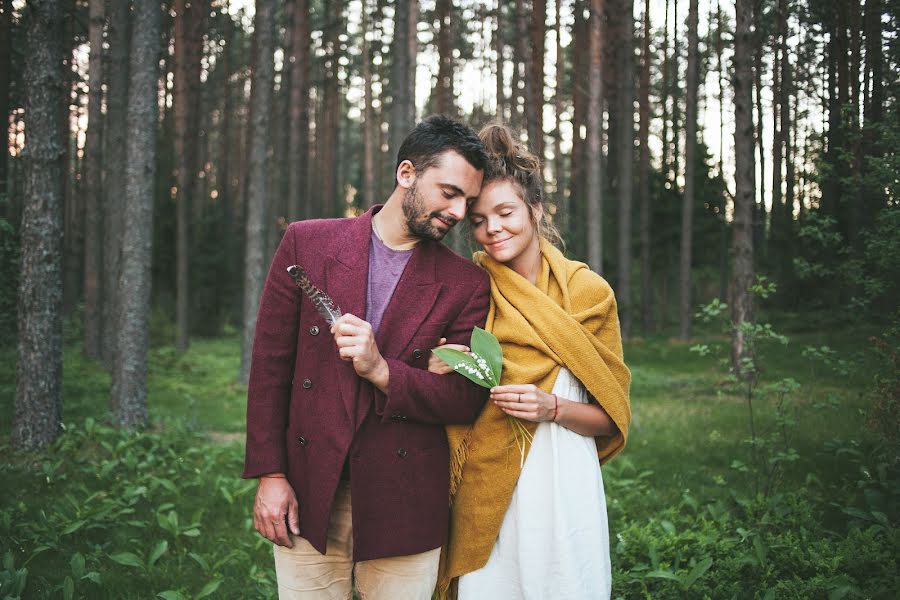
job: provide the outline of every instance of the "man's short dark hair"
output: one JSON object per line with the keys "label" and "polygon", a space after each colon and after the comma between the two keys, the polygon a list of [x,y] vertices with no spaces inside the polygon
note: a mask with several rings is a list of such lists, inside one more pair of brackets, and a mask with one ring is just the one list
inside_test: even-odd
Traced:
{"label": "man's short dark hair", "polygon": [[416,125],[400,146],[395,167],[395,171],[404,160],[410,160],[419,175],[429,168],[435,165],[440,155],[449,150],[455,151],[477,170],[484,171],[487,165],[487,156],[483,144],[474,130],[462,123],[443,115],[434,115],[428,117]]}

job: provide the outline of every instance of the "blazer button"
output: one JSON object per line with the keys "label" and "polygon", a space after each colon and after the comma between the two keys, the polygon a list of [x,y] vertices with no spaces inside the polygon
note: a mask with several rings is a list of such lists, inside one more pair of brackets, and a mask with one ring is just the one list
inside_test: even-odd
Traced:
{"label": "blazer button", "polygon": [[422,358],[424,352],[420,349],[414,349],[413,353],[413,357],[414,359],[418,359]]}
{"label": "blazer button", "polygon": [[301,436],[298,436],[298,441],[301,446],[306,446],[308,445],[308,441],[305,437]]}
{"label": "blazer button", "polygon": [[302,383],[302,387],[305,389],[309,389],[312,387],[312,383],[310,379],[304,379]]}
{"label": "blazer button", "polygon": [[404,448],[399,448],[397,451],[397,455],[401,457],[401,458],[405,458],[407,455],[407,450]]}
{"label": "blazer button", "polygon": [[319,327],[314,325],[309,328],[309,333],[314,336],[318,335],[320,330]]}

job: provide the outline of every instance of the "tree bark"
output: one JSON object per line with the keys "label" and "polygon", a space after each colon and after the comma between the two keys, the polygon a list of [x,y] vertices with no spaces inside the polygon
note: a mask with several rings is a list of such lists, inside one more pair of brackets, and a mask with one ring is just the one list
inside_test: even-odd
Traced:
{"label": "tree bark", "polygon": [[292,219],[303,219],[311,216],[306,209],[309,205],[307,194],[307,186],[309,155],[309,83],[310,61],[310,12],[308,0],[296,0],[293,10],[292,37],[291,48],[293,55],[291,82],[289,160],[291,166],[288,185]]}
{"label": "tree bark", "polygon": [[554,116],[555,120],[553,142],[555,193],[557,209],[556,222],[560,231],[565,236],[569,228],[569,201],[566,197],[566,184],[564,160],[562,153],[562,119],[565,70],[565,55],[561,40],[562,24],[562,0],[555,0],[555,22],[556,53],[554,103]]}
{"label": "tree bark", "polygon": [[102,284],[103,294],[102,320],[103,324],[102,355],[104,363],[108,369],[112,370],[117,341],[116,322],[118,298],[118,283],[123,225],[123,210],[125,194],[125,161],[127,102],[129,90],[129,63],[130,25],[129,6],[127,2],[110,2],[110,10],[108,39],[109,51],[107,94],[106,141],[104,156],[105,170],[103,252],[104,263]]}
{"label": "tree bark", "polygon": [[455,112],[454,103],[453,78],[454,74],[454,61],[451,34],[452,22],[451,16],[452,0],[437,0],[435,8],[435,15],[438,21],[437,41],[438,59],[438,70],[437,79],[433,93],[434,97],[434,113],[453,116]]}
{"label": "tree bark", "polygon": [[737,376],[744,377],[743,360],[749,356],[749,349],[740,324],[752,320],[752,297],[750,291],[754,275],[752,218],[755,201],[754,178],[754,136],[752,114],[752,97],[753,77],[750,62],[753,47],[751,30],[752,12],[751,0],[735,0],[736,19],[733,85],[735,108],[735,162],[736,168],[732,248],[734,263],[730,302],[732,326],[731,354],[732,368]]}
{"label": "tree bark", "polygon": [[85,200],[84,215],[85,226],[84,245],[84,278],[83,282],[84,304],[84,352],[90,358],[99,359],[101,355],[101,339],[102,329],[101,312],[102,300],[101,277],[103,262],[101,236],[103,230],[101,209],[102,187],[101,183],[103,158],[102,149],[102,132],[103,70],[102,49],[105,18],[105,0],[89,0],[89,90],[88,123],[84,153],[84,196]]}
{"label": "tree bark", "polygon": [[665,0],[665,7],[662,52],[663,59],[662,74],[662,96],[661,100],[662,114],[662,130],[661,143],[662,147],[661,168],[661,172],[665,183],[669,181],[670,166],[669,149],[669,120],[670,74],[669,39],[669,0]]}
{"label": "tree bark", "polygon": [[[403,140],[414,125],[415,117],[415,70],[416,58],[414,53],[415,43],[416,20],[413,16],[418,14],[415,8],[416,0],[398,0],[395,4],[394,34],[392,51],[393,59],[390,86],[392,93],[390,132],[390,159],[394,159]],[[392,176],[390,188],[394,186]],[[395,165],[391,162],[392,172]]]}
{"label": "tree bark", "polygon": [[530,73],[527,83],[528,140],[532,150],[543,164],[544,158],[543,117],[544,97],[544,73],[546,22],[546,0],[532,0],[532,15],[530,27],[531,46],[530,51]]}
{"label": "tree bark", "polygon": [[649,99],[651,57],[650,50],[650,0],[645,0],[643,20],[642,59],[640,79],[639,104],[640,123],[639,128],[639,155],[638,192],[640,204],[641,277],[641,310],[642,328],[644,335],[650,334],[654,328],[652,310],[652,300],[653,288],[651,250],[651,210],[649,177],[650,177],[649,126],[652,117]]}
{"label": "tree bark", "polygon": [[322,128],[316,132],[317,139],[321,136],[321,142],[318,146],[321,152],[318,158],[319,174],[322,178],[322,192],[320,217],[336,216],[342,208],[338,206],[338,176],[340,156],[339,151],[341,102],[338,77],[341,52],[340,34],[343,28],[343,0],[328,3],[328,18],[325,35],[325,55],[324,70]]}
{"label": "tree bark", "polygon": [[[12,0],[3,0],[0,4],[0,129],[3,133],[3,140],[7,139],[9,127],[10,99],[11,62],[12,54],[12,15],[13,9]],[[4,144],[4,151],[0,153],[0,195],[8,195],[11,187],[8,183],[8,163],[9,151]],[[7,218],[13,216],[6,213]]]}
{"label": "tree bark", "polygon": [[492,38],[492,42],[494,47],[495,57],[496,117],[502,120],[506,120],[505,107],[504,64],[504,59],[503,54],[505,45],[503,40],[501,27],[502,11],[502,4],[501,0],[497,0],[494,16],[495,22]]}
{"label": "tree bark", "polygon": [[245,251],[243,329],[240,382],[244,384],[248,383],[250,364],[259,300],[265,273],[265,236],[264,231],[267,190],[266,163],[270,136],[271,115],[268,110],[273,95],[274,65],[273,61],[274,43],[274,5],[267,0],[257,0],[254,25],[255,47],[253,58],[251,98],[251,117],[249,147],[249,163],[247,187],[247,208],[245,220]]}
{"label": "tree bark", "polygon": [[604,0],[590,0],[589,36],[590,44],[590,66],[587,105],[587,149],[585,162],[587,170],[586,192],[587,200],[587,231],[588,265],[598,273],[603,274],[603,230],[602,226],[603,206],[603,165],[600,142],[602,123],[602,100],[603,96],[602,81],[603,70],[602,57],[603,42],[601,21],[604,13]]}
{"label": "tree bark", "polygon": [[622,337],[630,339],[632,326],[631,287],[632,211],[634,143],[634,83],[633,75],[634,37],[633,0],[622,0],[619,6],[620,14],[621,45],[618,49],[621,77],[617,96],[619,117],[620,121],[617,125],[618,138],[617,142],[618,182],[617,190],[618,200],[618,283],[616,292]]}
{"label": "tree bark", "polygon": [[586,174],[586,111],[588,103],[588,68],[585,68],[585,53],[576,50],[590,47],[590,34],[585,16],[586,0],[572,0],[575,15],[574,28],[572,85],[573,91],[573,139],[570,162],[569,198],[570,214],[570,233],[574,242],[573,251],[576,255],[583,256],[587,255],[587,206],[584,195]]}
{"label": "tree bark", "polygon": [[691,276],[693,233],[693,213],[695,202],[695,183],[697,135],[699,72],[698,29],[698,0],[690,0],[687,24],[688,46],[685,140],[685,184],[682,207],[680,263],[680,339],[690,340],[692,320]]}
{"label": "tree bark", "polygon": [[130,77],[127,117],[126,177],[124,221],[129,227],[129,235],[123,236],[117,321],[117,351],[112,375],[111,402],[113,422],[119,427],[134,428],[146,426],[148,419],[146,397],[147,361],[151,291],[154,189],[156,165],[156,137],[158,117],[158,74],[162,24],[160,6],[158,0],[135,0],[133,14],[134,26],[131,44]]}
{"label": "tree bark", "polygon": [[176,167],[175,179],[176,229],[176,350],[186,351],[189,344],[189,248],[191,204],[197,201],[193,196],[197,170],[197,142],[199,135],[199,103],[203,30],[207,0],[175,0],[174,33],[174,78],[173,107],[175,119],[174,139]]}
{"label": "tree bark", "polygon": [[18,291],[18,352],[12,445],[18,449],[35,450],[48,446],[59,434],[61,417],[62,342],[62,303],[63,161],[66,136],[60,108],[65,94],[62,47],[64,15],[58,0],[30,1],[23,18],[26,46],[22,80],[25,91],[26,139],[23,157],[26,167],[23,214],[21,228],[21,267]]}
{"label": "tree bark", "polygon": [[375,165],[376,143],[376,127],[373,103],[372,76],[370,49],[367,37],[370,27],[368,17],[369,9],[367,5],[368,0],[363,0],[362,32],[363,38],[362,54],[364,86],[364,123],[363,127],[364,143],[363,180],[362,198],[364,206],[371,206],[377,202],[376,189]]}

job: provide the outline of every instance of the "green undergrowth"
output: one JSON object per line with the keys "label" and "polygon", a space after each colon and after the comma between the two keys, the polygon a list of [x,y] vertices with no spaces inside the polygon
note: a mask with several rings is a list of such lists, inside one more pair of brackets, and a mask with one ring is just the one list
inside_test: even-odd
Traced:
{"label": "green undergrowth", "polygon": [[[688,344],[653,338],[633,341],[624,350],[633,374],[632,403],[634,418],[626,450],[603,469],[608,501],[615,598],[829,599],[892,598],[899,587],[897,526],[900,495],[896,450],[870,431],[873,381],[881,366],[867,347],[867,332],[809,333],[792,336],[790,344],[767,344],[761,370],[765,380],[791,379],[790,426],[778,410],[779,388],[760,387],[754,401],[756,433],[769,447],[749,444],[747,406],[716,359],[691,352]],[[235,382],[240,355],[237,337],[195,340],[184,355],[164,346],[151,350],[149,384],[150,429],[140,433],[120,432],[105,425],[109,378],[102,366],[67,346],[64,371],[64,434],[48,451],[30,455],[15,453],[8,446],[14,387],[14,351],[0,350],[0,472],[4,482],[0,502],[0,598],[270,598],[276,596],[271,549],[253,530],[250,517],[255,483],[240,480],[243,453],[242,440],[246,390]],[[751,466],[754,448],[781,460],[777,477],[760,477]],[[727,338],[701,332],[702,343],[719,352],[727,349]],[[789,452],[780,450],[782,432],[788,435]]]}

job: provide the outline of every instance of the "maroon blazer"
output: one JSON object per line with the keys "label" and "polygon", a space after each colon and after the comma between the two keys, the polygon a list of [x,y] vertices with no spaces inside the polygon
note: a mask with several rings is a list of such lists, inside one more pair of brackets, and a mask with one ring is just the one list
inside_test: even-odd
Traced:
{"label": "maroon blazer", "polygon": [[248,394],[245,478],[284,471],[300,502],[300,533],[320,552],[325,554],[330,512],[345,460],[349,457],[354,561],[420,553],[445,544],[448,524],[449,450],[443,425],[473,423],[487,399],[488,391],[455,374],[440,376],[426,371],[430,350],[445,336],[449,343],[468,344],[472,329],[485,323],[489,302],[488,274],[439,243],[425,240],[417,245],[385,311],[376,341],[391,370],[387,395],[356,374],[351,362],[341,360],[329,327],[285,270],[293,263],[304,266],[314,284],[328,292],[343,312],[365,318],[371,219],[378,206],[357,218],[294,222],[288,228],[275,254],[262,294],[256,327]]}

